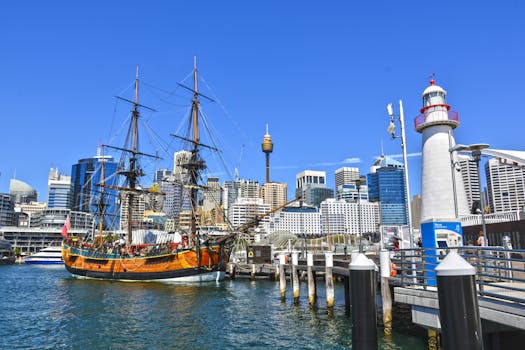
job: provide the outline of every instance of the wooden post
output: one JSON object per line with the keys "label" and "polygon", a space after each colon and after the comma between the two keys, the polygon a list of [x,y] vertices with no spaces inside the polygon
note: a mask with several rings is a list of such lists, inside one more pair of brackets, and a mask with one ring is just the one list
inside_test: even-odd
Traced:
{"label": "wooden post", "polygon": [[316,299],[316,291],[315,276],[313,272],[313,253],[307,253],[307,265],[308,285],[309,299],[309,303],[312,307],[315,303]]}
{"label": "wooden post", "polygon": [[349,276],[345,276],[341,279],[343,279],[344,286],[345,300],[345,311],[349,313],[351,309],[350,292]]}
{"label": "wooden post", "polygon": [[280,287],[281,301],[285,302],[286,298],[286,277],[285,268],[286,258],[286,254],[282,253],[281,253],[279,259],[279,269]]}
{"label": "wooden post", "polygon": [[236,264],[232,263],[230,263],[229,266],[229,275],[231,280],[235,280],[236,266]]}
{"label": "wooden post", "polygon": [[251,280],[254,281],[255,279],[256,272],[256,268],[255,264],[252,264],[251,267]]}
{"label": "wooden post", "polygon": [[380,253],[380,260],[381,282],[381,293],[382,301],[383,317],[384,331],[385,337],[390,338],[392,335],[392,301],[390,289],[389,284],[389,279],[391,271],[390,258],[390,253],[386,250],[382,250]]}
{"label": "wooden post", "polygon": [[276,264],[275,267],[275,281],[278,281],[279,279],[280,273],[280,269],[279,264]]}
{"label": "wooden post", "polygon": [[293,294],[294,302],[297,303],[299,302],[300,291],[298,271],[297,269],[298,263],[298,253],[293,251],[292,256],[292,278]]}
{"label": "wooden post", "polygon": [[326,292],[327,306],[330,310],[334,305],[334,291],[333,272],[332,274],[333,266],[333,253],[327,252],[325,255],[325,274]]}

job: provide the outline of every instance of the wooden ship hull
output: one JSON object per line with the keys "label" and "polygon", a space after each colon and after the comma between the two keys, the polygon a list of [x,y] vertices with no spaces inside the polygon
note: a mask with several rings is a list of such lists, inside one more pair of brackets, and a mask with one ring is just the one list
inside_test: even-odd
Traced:
{"label": "wooden ship hull", "polygon": [[201,245],[200,250],[200,265],[196,249],[181,249],[162,254],[162,253],[145,256],[125,256],[109,253],[100,254],[95,250],[84,247],[78,247],[64,240],[62,247],[62,254],[66,268],[74,277],[124,281],[137,281],[148,282],[152,281],[163,282],[187,282],[218,281],[224,278],[228,257],[222,244]]}

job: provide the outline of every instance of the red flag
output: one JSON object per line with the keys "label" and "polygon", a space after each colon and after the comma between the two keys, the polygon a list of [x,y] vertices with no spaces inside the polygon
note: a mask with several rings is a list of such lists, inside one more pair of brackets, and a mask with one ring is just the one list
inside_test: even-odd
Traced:
{"label": "red flag", "polygon": [[70,221],[69,214],[68,214],[65,221],[64,225],[62,229],[61,235],[66,239],[68,238],[68,231],[69,231],[71,227],[70,225]]}

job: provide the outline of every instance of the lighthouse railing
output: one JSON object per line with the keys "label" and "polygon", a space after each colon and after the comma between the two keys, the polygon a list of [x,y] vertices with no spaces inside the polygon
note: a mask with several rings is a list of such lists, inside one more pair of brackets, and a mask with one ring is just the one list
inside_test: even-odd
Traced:
{"label": "lighthouse railing", "polygon": [[[455,111],[451,110],[447,111],[447,120],[431,121],[434,122],[448,122],[459,123],[459,113]],[[416,116],[414,122],[415,128],[418,129],[419,127],[427,122],[427,114],[423,114],[419,114],[421,115]],[[428,114],[428,111],[432,111],[433,106],[432,108],[426,109]]]}

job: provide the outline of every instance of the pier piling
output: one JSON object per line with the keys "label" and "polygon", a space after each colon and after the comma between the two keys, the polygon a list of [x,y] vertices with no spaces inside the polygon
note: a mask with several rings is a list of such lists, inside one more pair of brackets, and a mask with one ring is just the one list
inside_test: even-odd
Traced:
{"label": "pier piling", "polygon": [[298,262],[298,253],[293,251],[292,256],[292,285],[294,302],[299,304],[300,290],[299,281],[298,268],[297,270]]}
{"label": "pier piling", "polygon": [[350,293],[352,313],[352,348],[356,350],[371,349],[377,349],[378,342],[377,337],[376,306],[376,293],[375,264],[362,253],[354,257],[349,265],[350,273]]}
{"label": "pier piling", "polygon": [[391,272],[391,265],[389,252],[383,249],[380,253],[380,263],[381,283],[381,287],[382,307],[383,315],[384,333],[386,337],[391,337],[392,333],[392,301],[390,288],[389,283],[389,279]]}
{"label": "pier piling", "polygon": [[315,273],[313,270],[313,253],[307,253],[307,267],[308,283],[309,303],[312,307],[315,303],[317,297],[316,292],[316,288]]}
{"label": "pier piling", "polygon": [[333,269],[333,253],[327,252],[325,255],[325,260],[326,264],[325,271],[326,295],[327,303],[327,308],[332,309],[334,305],[334,292]]}
{"label": "pier piling", "polygon": [[[452,249],[445,258],[435,269],[437,278],[438,291],[439,309],[441,323],[443,347],[445,350],[454,349],[483,349],[483,343],[480,314],[476,289],[475,278],[475,268],[466,261]],[[469,310],[465,314],[464,310]]]}
{"label": "pier piling", "polygon": [[285,268],[286,258],[286,254],[282,253],[279,257],[279,275],[280,287],[281,301],[285,301],[286,299],[286,277]]}

